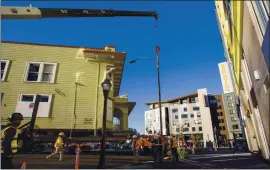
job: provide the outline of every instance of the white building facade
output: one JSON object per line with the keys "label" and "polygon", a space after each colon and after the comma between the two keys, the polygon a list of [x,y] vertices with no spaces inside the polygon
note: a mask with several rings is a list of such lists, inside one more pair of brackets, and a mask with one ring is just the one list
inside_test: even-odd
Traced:
{"label": "white building facade", "polygon": [[[209,107],[206,107],[205,97],[207,94],[207,89],[198,89],[197,93],[162,102],[162,123],[163,135],[175,135],[183,133],[188,142],[191,141],[191,135],[193,135],[201,142],[204,147],[207,140],[214,141],[214,136],[213,131],[210,111]],[[150,110],[145,111],[145,134],[160,134],[160,118],[158,104],[156,103],[146,103],[149,107]]]}

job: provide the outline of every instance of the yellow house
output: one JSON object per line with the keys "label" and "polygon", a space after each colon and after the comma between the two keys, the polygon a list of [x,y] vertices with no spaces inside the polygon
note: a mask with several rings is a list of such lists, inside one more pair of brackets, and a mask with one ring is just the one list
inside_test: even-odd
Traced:
{"label": "yellow house", "polygon": [[42,130],[47,131],[80,132],[87,132],[95,135],[97,130],[102,127],[103,108],[104,100],[101,84],[106,77],[110,79],[112,83],[112,87],[109,95],[107,111],[107,127],[112,130],[113,124],[113,117],[118,118],[121,122],[121,130],[128,130],[128,117],[136,103],[134,102],[128,102],[128,97],[119,97],[122,76],[126,54],[125,52],[116,52],[116,48],[112,46],[106,46],[103,48],[90,48],[70,46],[62,46],[39,44],[11,42],[6,41],[1,43],[1,123],[6,124],[8,116],[13,112],[19,112],[23,114],[25,118],[24,123],[30,121],[33,110],[33,104],[37,94],[41,95],[36,122],[37,127]]}

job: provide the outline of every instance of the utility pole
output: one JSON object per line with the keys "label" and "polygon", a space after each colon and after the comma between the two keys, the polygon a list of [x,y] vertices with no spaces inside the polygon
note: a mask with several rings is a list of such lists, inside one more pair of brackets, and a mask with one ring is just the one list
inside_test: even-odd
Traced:
{"label": "utility pole", "polygon": [[158,46],[156,46],[156,65],[158,73],[158,94],[159,102],[158,102],[160,117],[160,134],[163,135],[162,121],[162,117],[161,102],[161,94],[160,79],[160,70],[159,59],[159,55],[160,47]]}

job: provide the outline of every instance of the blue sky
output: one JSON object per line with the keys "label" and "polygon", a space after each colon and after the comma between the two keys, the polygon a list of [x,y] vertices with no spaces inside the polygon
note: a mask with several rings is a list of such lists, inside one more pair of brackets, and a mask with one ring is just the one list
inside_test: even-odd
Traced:
{"label": "blue sky", "polygon": [[63,8],[115,9],[116,10],[153,10],[157,11],[159,15],[158,28],[154,28],[154,18],[136,17],[92,18],[25,20],[6,20],[2,21],[2,40],[43,43],[60,45],[75,45],[95,47],[104,47],[105,44],[117,46],[117,51],[127,51],[127,57],[121,87],[121,94],[128,93],[130,101],[134,101],[138,103],[129,118],[129,126],[136,129],[141,132],[144,132],[144,112],[147,108],[144,103],[150,101],[157,101],[158,97],[157,80],[157,73],[154,59],[141,60],[133,64],[128,63],[131,59],[142,57],[155,57],[155,47],[158,43],[161,49],[160,54],[161,88],[162,92],[162,100],[165,100],[187,94],[196,92],[198,88],[207,88],[210,93],[215,94],[223,93],[217,64],[225,60],[223,49],[216,21],[213,1],[180,1],[176,2],[154,1],[144,2],[140,1],[128,2],[118,1],[88,2],[84,1],[80,2],[70,1],[50,2],[30,2],[22,1],[20,2],[2,2],[2,5],[19,6],[26,6],[30,4],[34,7]]}

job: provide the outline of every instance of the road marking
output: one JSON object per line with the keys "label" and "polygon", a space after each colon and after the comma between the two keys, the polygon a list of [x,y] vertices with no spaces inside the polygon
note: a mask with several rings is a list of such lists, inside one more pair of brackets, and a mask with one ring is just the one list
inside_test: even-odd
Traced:
{"label": "road marking", "polygon": [[211,160],[211,162],[217,162],[230,161],[235,161],[239,160],[250,159],[248,158],[238,158],[236,159],[225,159],[215,160]]}
{"label": "road marking", "polygon": [[198,161],[184,160],[180,160],[180,162],[189,164],[193,166],[196,165],[194,166],[198,166],[202,168],[211,168],[209,167],[213,168],[217,168],[219,167],[210,164],[198,162]]}

